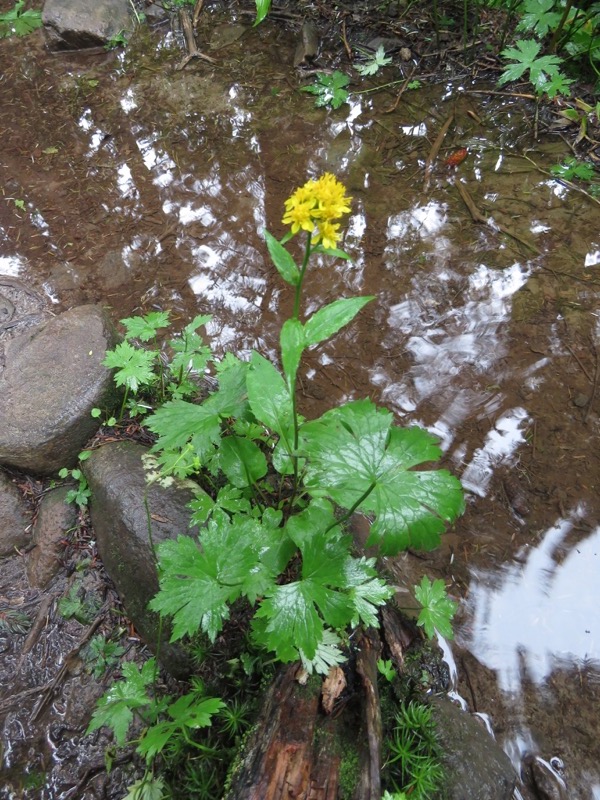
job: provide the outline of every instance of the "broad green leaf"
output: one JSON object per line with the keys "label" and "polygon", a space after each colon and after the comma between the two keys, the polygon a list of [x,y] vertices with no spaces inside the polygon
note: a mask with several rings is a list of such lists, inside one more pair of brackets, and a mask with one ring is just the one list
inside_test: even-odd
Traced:
{"label": "broad green leaf", "polygon": [[326,248],[321,245],[317,245],[316,247],[312,249],[312,253],[317,253],[349,261],[351,260],[351,256],[344,251],[338,248]]}
{"label": "broad green leaf", "polygon": [[133,710],[150,705],[152,701],[147,692],[147,687],[154,682],[156,666],[155,659],[151,658],[144,664],[141,670],[135,662],[126,662],[121,666],[124,679],[112,685],[106,693],[99,699],[86,733],[90,733],[104,726],[110,727],[114,733],[116,742],[120,746],[124,745],[129,727],[133,719]]}
{"label": "broad green leaf", "polygon": [[152,351],[146,351],[132,346],[129,342],[125,341],[116,345],[114,350],[107,351],[102,364],[107,367],[116,369],[114,379],[117,386],[125,386],[135,394],[141,385],[150,385],[155,379],[153,368],[156,354]]}
{"label": "broad green leaf", "polygon": [[271,258],[277,270],[283,279],[289,284],[293,286],[297,285],[299,281],[300,275],[298,268],[291,255],[287,250],[269,231],[265,230],[265,238]]}
{"label": "broad green leaf", "polygon": [[126,339],[136,338],[144,342],[148,341],[155,338],[158,330],[166,327],[170,324],[169,319],[169,312],[152,312],[143,316],[137,316],[120,320],[126,329]]}
{"label": "broad green leaf", "polygon": [[284,372],[288,380],[288,384],[292,392],[295,384],[297,371],[305,346],[304,329],[302,324],[299,320],[291,318],[285,321],[282,327],[280,335],[280,342]]}
{"label": "broad green leaf", "polygon": [[392,555],[406,548],[431,549],[437,545],[445,523],[454,520],[463,509],[462,491],[458,480],[445,471],[411,471],[412,467],[440,458],[440,452],[433,437],[425,431],[416,427],[407,429],[392,428],[392,416],[390,412],[376,408],[368,399],[354,402],[328,412],[319,420],[305,424],[300,431],[300,453],[307,456],[306,487],[313,496],[327,496],[344,508],[358,508],[364,512],[376,514],[368,544],[379,544],[382,554]]}
{"label": "broad green leaf", "polygon": [[453,639],[453,633],[451,622],[457,608],[457,604],[449,598],[446,593],[444,581],[439,578],[432,583],[428,577],[423,576],[420,586],[415,586],[415,596],[417,600],[423,607],[418,618],[417,624],[423,627],[428,637],[433,639],[436,629],[444,638]]}
{"label": "broad green leaf", "polygon": [[293,412],[291,396],[283,378],[271,363],[259,354],[253,352],[246,381],[250,406],[255,417],[278,434],[281,438],[287,451],[291,453],[294,444],[291,437]]}
{"label": "broad green leaf", "polygon": [[542,38],[555,29],[560,21],[562,14],[553,10],[556,6],[555,0],[525,0],[522,7],[522,16],[517,26],[517,30],[528,31],[533,31],[538,38]]}
{"label": "broad green leaf", "polygon": [[316,609],[311,591],[312,587],[301,581],[276,587],[269,596],[264,599],[255,615],[258,619],[265,618],[266,622],[264,640],[269,649],[273,650],[280,661],[285,662],[296,660],[299,656],[298,650],[301,649],[309,660],[314,658],[318,644],[322,641],[323,629],[323,622]]}
{"label": "broad green leaf", "polygon": [[218,464],[231,484],[236,487],[241,488],[252,485],[265,475],[267,471],[267,462],[265,456],[258,446],[250,440],[234,436],[227,436],[222,439],[219,449],[218,458]]}
{"label": "broad green leaf", "polygon": [[41,12],[37,10],[22,10],[25,4],[24,0],[17,0],[14,5],[13,9],[0,14],[0,38],[7,37],[12,35],[25,36],[42,25]]}
{"label": "broad green leaf", "polygon": [[315,312],[306,322],[304,326],[304,334],[306,346],[314,345],[326,340],[351,321],[367,303],[374,299],[374,296],[364,296],[337,300]]}

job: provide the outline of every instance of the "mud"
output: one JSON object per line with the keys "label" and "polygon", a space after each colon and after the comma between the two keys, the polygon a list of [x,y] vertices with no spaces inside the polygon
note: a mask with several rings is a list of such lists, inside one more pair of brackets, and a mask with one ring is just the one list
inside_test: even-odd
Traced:
{"label": "mud", "polygon": [[[91,301],[109,306],[115,319],[155,309],[170,309],[181,326],[197,313],[212,313],[209,332],[216,349],[243,353],[253,347],[276,359],[279,326],[291,309],[292,298],[270,265],[261,234],[264,227],[281,236],[283,200],[311,175],[330,170],[346,183],[354,199],[344,244],[354,261],[316,266],[308,278],[309,309],[344,294],[377,294],[377,300],[346,333],[308,355],[302,376],[302,412],[313,416],[333,403],[367,395],[392,409],[402,424],[421,424],[440,436],[447,466],[461,478],[468,493],[467,511],[434,554],[405,556],[396,566],[397,575],[442,575],[461,604],[456,640],[447,656],[457,670],[456,689],[473,709],[488,717],[497,737],[519,768],[535,754],[561,771],[573,800],[600,798],[598,702],[600,693],[598,433],[600,406],[600,232],[598,203],[552,178],[547,170],[570,153],[561,139],[545,132],[553,119],[542,120],[541,136],[535,137],[533,108],[520,98],[493,94],[494,86],[449,79],[405,92],[394,111],[398,88],[351,96],[350,104],[333,113],[314,108],[292,66],[298,36],[281,23],[269,22],[216,50],[217,67],[195,60],[179,73],[180,44],[168,30],[139,33],[125,53],[49,55],[40,36],[0,42],[0,126],[1,130],[0,273],[30,283],[57,311]],[[454,117],[426,190],[425,166],[435,138],[451,112]],[[201,48],[227,19],[208,13],[200,24]],[[475,222],[455,184],[461,181],[486,224]],[[397,68],[368,84],[352,81],[356,92],[400,77]],[[467,159],[454,170],[441,162],[460,148],[468,148]],[[58,790],[43,797],[67,797]]]}

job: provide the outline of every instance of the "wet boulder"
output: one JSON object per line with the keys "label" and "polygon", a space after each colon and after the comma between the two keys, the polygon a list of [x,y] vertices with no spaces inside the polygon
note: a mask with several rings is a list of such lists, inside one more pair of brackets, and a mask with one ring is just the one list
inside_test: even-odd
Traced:
{"label": "wet boulder", "polygon": [[443,759],[446,777],[446,797],[450,800],[511,800],[517,779],[517,775],[508,757],[480,722],[451,702],[448,697],[432,697],[433,714],[444,755]]}
{"label": "wet boulder", "polygon": [[115,392],[111,371],[102,365],[106,349],[115,346],[116,336],[107,314],[98,306],[81,306],[66,312],[4,343],[4,367],[0,374],[0,463],[34,473],[50,475],[65,467],[73,467],[82,448],[99,425],[90,415],[93,407],[111,409],[115,403]]}
{"label": "wet boulder", "polygon": [[[128,616],[137,631],[155,653],[158,643],[158,615],[148,609],[147,605],[159,589],[154,548],[167,539],[175,539],[180,534],[197,535],[197,529],[189,529],[190,512],[186,507],[193,497],[192,491],[177,481],[166,488],[156,483],[147,484],[142,458],[148,449],[133,442],[124,441],[108,444],[93,452],[83,466],[92,494],[90,510],[99,553],[106,570],[113,581]],[[161,664],[176,677],[184,677],[189,674],[191,663],[183,648],[168,643],[168,633],[165,629],[158,653]]]}
{"label": "wet boulder", "polygon": [[47,41],[51,49],[78,49],[106,45],[113,38],[124,32],[132,31],[133,25],[130,0],[98,0],[92,3],[87,0],[46,0],[42,13],[42,21]]}
{"label": "wet boulder", "polygon": [[5,473],[0,472],[0,558],[15,554],[16,551],[27,546],[31,539],[26,530],[30,523],[30,519],[25,502],[17,488]]}

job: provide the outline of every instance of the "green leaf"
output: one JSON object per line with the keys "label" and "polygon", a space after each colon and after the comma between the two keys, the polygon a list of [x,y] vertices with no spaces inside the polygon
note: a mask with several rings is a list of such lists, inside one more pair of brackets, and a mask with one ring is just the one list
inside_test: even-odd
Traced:
{"label": "green leaf", "polygon": [[149,341],[155,338],[158,330],[162,328],[166,328],[170,324],[169,319],[169,312],[152,312],[143,316],[137,316],[120,320],[126,329],[126,339],[136,338],[143,342]]}
{"label": "green leaf", "polygon": [[206,403],[198,405],[182,400],[173,400],[164,404],[152,415],[146,421],[147,427],[159,437],[152,450],[181,450],[189,444],[193,447],[195,455],[201,460],[207,457],[220,441],[221,432],[220,423],[220,416]]}
{"label": "green leaf", "polygon": [[335,632],[326,628],[323,630],[322,639],[318,644],[314,655],[312,659],[308,659],[305,653],[301,649],[299,653],[304,669],[310,674],[314,672],[327,676],[332,666],[337,666],[345,662],[346,658],[340,650],[340,638]]}
{"label": "green leaf", "polygon": [[375,296],[366,296],[341,299],[335,301],[315,312],[306,322],[304,326],[304,335],[306,346],[315,345],[329,338],[352,320],[366,304],[373,300]]}
{"label": "green leaf", "polygon": [[141,670],[135,662],[125,662],[122,666],[123,680],[113,684],[105,694],[99,700],[86,733],[90,733],[105,725],[113,730],[117,744],[122,747],[125,743],[128,729],[133,719],[133,710],[148,706],[153,702],[147,692],[147,687],[153,683],[155,677],[156,667],[155,659],[151,658],[143,666]]}
{"label": "green leaf", "polygon": [[517,62],[506,66],[497,84],[502,85],[510,81],[518,80],[529,70],[529,78],[539,93],[545,91],[545,84],[551,79],[560,76],[559,66],[562,62],[561,58],[555,55],[545,56],[539,56],[541,48],[540,43],[533,40],[518,40],[515,48],[507,48],[500,54],[505,58]]}
{"label": "green leaf", "polygon": [[552,10],[556,7],[555,0],[525,0],[522,6],[522,16],[517,26],[517,30],[527,31],[533,31],[538,38],[543,38],[550,32],[556,29],[561,18],[561,13]]}
{"label": "green leaf", "polygon": [[365,64],[359,64],[355,65],[356,71],[363,77],[375,75],[379,70],[379,69],[392,63],[392,58],[385,55],[385,50],[383,45],[380,45],[374,54],[369,57]]}
{"label": "green leaf", "polygon": [[246,381],[250,406],[255,417],[279,435],[287,452],[291,454],[293,447],[293,409],[291,395],[282,376],[271,363],[259,354],[253,352]]}
{"label": "green leaf", "polygon": [[180,336],[171,340],[169,344],[175,353],[170,365],[170,372],[176,377],[192,371],[198,374],[204,373],[212,355],[212,351],[204,342],[202,338],[197,332],[198,328],[205,325],[213,318],[209,315],[199,315],[186,326]]}
{"label": "green leaf", "polygon": [[280,342],[282,357],[282,362],[285,374],[288,380],[288,384],[291,393],[296,380],[296,376],[299,365],[305,346],[305,339],[304,328],[302,324],[299,320],[292,318],[285,321],[281,329],[280,338]]}
{"label": "green leaf", "polygon": [[146,773],[141,779],[135,782],[127,788],[127,793],[122,800],[164,800],[168,796],[165,782],[162,777],[153,777]]}
{"label": "green leaf", "polygon": [[427,576],[423,576],[420,586],[415,586],[415,596],[417,600],[423,607],[418,618],[417,624],[423,627],[428,637],[433,639],[436,629],[444,638],[453,639],[453,633],[451,622],[457,608],[457,604],[449,598],[446,593],[444,581],[439,578],[432,583]]}
{"label": "green leaf", "polygon": [[267,471],[267,462],[265,456],[258,446],[250,440],[235,436],[229,436],[222,439],[219,449],[218,462],[220,467],[231,484],[236,487],[241,488],[252,485],[265,475]]}
{"label": "green leaf", "polygon": [[300,454],[307,456],[305,488],[314,496],[327,496],[345,509],[356,508],[375,515],[368,544],[379,544],[382,554],[391,555],[408,548],[431,549],[438,545],[445,523],[454,520],[464,507],[460,483],[446,471],[411,471],[412,467],[440,458],[440,452],[433,437],[425,431],[416,427],[407,429],[392,428],[392,416],[390,412],[378,409],[368,400],[352,402],[328,412],[319,420],[302,425],[300,432]]}
{"label": "green leaf", "polygon": [[271,0],[256,0],[256,16],[255,20],[254,25],[257,25],[264,20],[270,9],[271,5]]}
{"label": "green leaf", "polygon": [[23,11],[24,0],[17,0],[12,10],[0,14],[0,38],[7,37],[12,35],[23,36],[30,33],[41,26],[41,12],[36,10],[27,10]]}
{"label": "green leaf", "polygon": [[170,740],[175,737],[186,736],[191,732],[211,725],[213,716],[226,706],[219,698],[204,698],[198,699],[198,693],[194,691],[182,696],[168,707],[167,712],[173,721],[162,721],[148,728],[136,750],[150,762],[162,751]]}
{"label": "green leaf", "polygon": [[316,82],[312,85],[301,87],[301,91],[307,92],[316,96],[315,105],[321,107],[329,105],[334,109],[340,108],[343,103],[347,102],[349,94],[345,87],[349,84],[350,80],[346,75],[336,70],[331,75],[320,73],[316,76]]}
{"label": "green leaf", "polygon": [[150,604],[150,608],[162,614],[173,617],[172,641],[194,633],[199,627],[214,641],[229,613],[228,606],[244,594],[252,602],[273,585],[275,577],[280,573],[289,559],[293,547],[279,526],[280,514],[274,512],[263,517],[263,522],[241,515],[235,515],[231,520],[222,513],[210,520],[200,537],[200,548],[196,539],[181,536],[175,541],[166,541],[159,546],[160,590]]}
{"label": "green leaf", "polygon": [[295,286],[298,284],[300,277],[299,271],[291,255],[287,250],[269,231],[265,230],[265,238],[271,258],[276,268],[283,279],[290,285]]}
{"label": "green leaf", "polygon": [[146,351],[132,346],[129,342],[125,341],[117,345],[113,350],[107,351],[106,356],[102,363],[106,367],[116,369],[114,379],[117,386],[125,386],[135,394],[141,385],[150,385],[154,380],[153,364],[155,359],[155,353],[151,351]]}

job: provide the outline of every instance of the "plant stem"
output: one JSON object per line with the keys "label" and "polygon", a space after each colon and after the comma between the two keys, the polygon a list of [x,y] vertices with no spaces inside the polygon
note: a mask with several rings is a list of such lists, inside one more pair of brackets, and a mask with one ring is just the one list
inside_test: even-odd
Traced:
{"label": "plant stem", "polygon": [[335,527],[341,525],[350,518],[355,511],[364,501],[374,489],[376,485],[376,481],[373,481],[367,489],[351,507],[340,519],[334,522],[326,529],[325,534],[327,533]]}
{"label": "plant stem", "polygon": [[303,260],[300,271],[298,282],[296,286],[293,316],[293,319],[298,319],[300,310],[301,293],[304,276],[308,263],[311,251],[311,236],[309,233],[307,236],[306,246]]}

